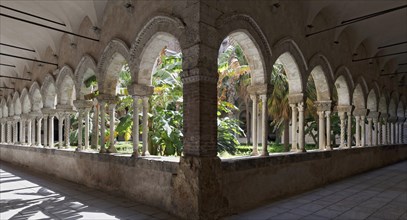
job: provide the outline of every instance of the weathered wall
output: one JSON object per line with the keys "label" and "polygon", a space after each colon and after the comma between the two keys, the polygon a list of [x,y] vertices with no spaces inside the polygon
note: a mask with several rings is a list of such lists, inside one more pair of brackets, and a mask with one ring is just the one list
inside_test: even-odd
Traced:
{"label": "weathered wall", "polygon": [[228,200],[229,214],[235,213],[290,195],[295,194],[353,175],[400,161],[407,159],[407,145],[395,145],[391,146],[385,146],[358,148],[329,151],[320,151],[271,156],[262,158],[232,159],[222,160],[223,176],[223,190],[225,196]]}
{"label": "weathered wall", "polygon": [[173,162],[144,159],[133,159],[129,157],[83,152],[75,152],[63,150],[7,145],[0,145],[0,160],[29,167],[31,169],[36,170],[91,187],[124,195],[134,200],[166,210],[170,210],[172,201],[170,196],[172,189],[172,177],[177,172],[178,162]]}

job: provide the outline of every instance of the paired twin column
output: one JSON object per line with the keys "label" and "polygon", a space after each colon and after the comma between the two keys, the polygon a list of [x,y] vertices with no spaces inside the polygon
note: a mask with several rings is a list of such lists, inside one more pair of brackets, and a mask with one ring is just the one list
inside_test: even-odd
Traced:
{"label": "paired twin column", "polygon": [[330,121],[331,109],[331,101],[318,101],[314,103],[317,108],[317,113],[319,118],[318,129],[318,141],[319,149],[322,150],[332,150],[331,141],[331,125]]}
{"label": "paired twin column", "polygon": [[[252,104],[252,134],[253,150],[251,155],[254,156],[259,155],[258,150],[258,122],[261,127],[262,132],[261,136],[262,142],[262,151],[261,156],[265,156],[269,155],[267,147],[268,142],[267,139],[268,128],[267,127],[268,118],[267,113],[267,95],[265,94],[261,94],[259,95],[254,93],[250,95],[251,98],[253,103]],[[260,117],[259,121],[258,114],[258,105],[261,103],[258,101],[261,101],[262,105]]]}
{"label": "paired twin column", "polygon": [[[297,151],[305,152],[305,146],[304,125],[304,102],[301,101],[301,102],[290,104],[292,115],[291,124],[292,122],[292,144],[291,151],[294,152],[299,152]],[[297,124],[297,120],[298,118],[298,122]]]}

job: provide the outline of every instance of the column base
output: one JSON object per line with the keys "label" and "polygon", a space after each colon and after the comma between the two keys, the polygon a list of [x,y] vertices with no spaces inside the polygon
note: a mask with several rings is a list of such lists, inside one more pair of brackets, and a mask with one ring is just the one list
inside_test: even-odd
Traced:
{"label": "column base", "polygon": [[138,158],[140,156],[138,152],[133,152],[131,156],[131,158]]}
{"label": "column base", "polygon": [[99,152],[100,153],[107,153],[107,152],[105,148],[101,148]]}
{"label": "column base", "polygon": [[257,150],[255,151],[254,151],[249,155],[254,156],[258,156],[259,154]]}
{"label": "column base", "polygon": [[333,150],[332,146],[326,146],[325,150]]}
{"label": "column base", "polygon": [[82,151],[82,147],[80,146],[79,146],[74,150],[77,152],[81,152]]}
{"label": "column base", "polygon": [[147,150],[146,152],[143,152],[141,156],[150,156],[150,154]]}
{"label": "column base", "polygon": [[107,153],[117,153],[117,149],[113,146],[111,146],[107,149]]}
{"label": "column base", "polygon": [[269,156],[269,152],[262,152],[261,156]]}
{"label": "column base", "polygon": [[36,145],[34,144],[29,145],[32,147],[36,147]]}

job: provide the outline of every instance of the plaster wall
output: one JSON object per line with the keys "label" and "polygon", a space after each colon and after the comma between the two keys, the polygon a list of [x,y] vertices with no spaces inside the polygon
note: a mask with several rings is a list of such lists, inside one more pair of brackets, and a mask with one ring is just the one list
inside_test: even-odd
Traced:
{"label": "plaster wall", "polygon": [[229,214],[237,213],[289,195],[297,194],[329,183],[340,179],[407,159],[407,145],[394,145],[392,146],[385,146],[358,148],[328,151],[319,151],[281,155],[274,155],[269,157],[240,159],[230,159],[222,160],[222,176],[224,197],[228,200],[228,207]]}
{"label": "plaster wall", "polygon": [[75,152],[64,150],[51,149],[32,147],[0,145],[0,160],[28,167],[28,168],[52,175],[93,188],[99,189],[128,197],[133,200],[140,202],[166,210],[170,210],[172,200],[170,196],[172,191],[172,176],[177,172],[178,164],[177,162],[162,161],[149,159],[139,159],[135,160],[129,157],[83,152]]}

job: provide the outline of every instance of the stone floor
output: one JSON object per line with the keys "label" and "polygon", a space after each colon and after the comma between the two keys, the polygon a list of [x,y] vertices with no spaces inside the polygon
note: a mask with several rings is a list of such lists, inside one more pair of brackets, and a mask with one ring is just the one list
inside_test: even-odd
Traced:
{"label": "stone floor", "polygon": [[88,188],[77,184],[23,169],[0,161],[0,219],[96,219],[100,220],[109,219],[176,219],[166,213],[155,208],[151,207],[93,189]]}
{"label": "stone floor", "polygon": [[252,220],[269,219],[277,220],[306,219],[312,220],[327,219],[341,219],[345,220],[352,219],[368,219],[372,220],[385,219],[389,219],[393,220],[398,219],[407,220],[407,160],[393,165],[352,177],[318,189],[261,207],[251,211],[228,217],[227,219],[248,219]]}

